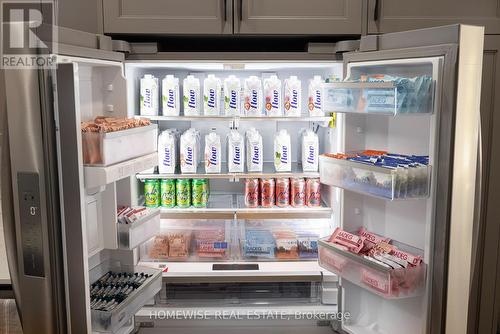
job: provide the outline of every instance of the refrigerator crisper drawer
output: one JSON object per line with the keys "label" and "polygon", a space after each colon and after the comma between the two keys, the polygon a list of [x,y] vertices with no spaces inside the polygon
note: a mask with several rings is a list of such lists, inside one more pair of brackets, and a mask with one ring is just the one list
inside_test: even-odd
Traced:
{"label": "refrigerator crisper drawer", "polygon": [[406,82],[398,83],[391,81],[381,82],[340,82],[326,83],[324,87],[324,107],[326,111],[395,115],[406,114],[419,114],[432,113],[434,89],[433,81],[430,76],[421,76],[411,79],[402,79]]}
{"label": "refrigerator crisper drawer", "polygon": [[370,195],[391,200],[415,198],[424,198],[428,197],[431,171],[431,166],[425,166],[407,169],[401,168],[391,170],[386,168],[340,159],[330,157],[323,155],[320,158],[320,181],[324,184],[341,188],[359,193]]}
{"label": "refrigerator crisper drawer", "polygon": [[85,165],[94,166],[107,166],[151,153],[157,152],[157,134],[158,132],[156,123],[151,125],[140,127],[119,131],[105,133],[89,132],[82,132],[83,161]]}
{"label": "refrigerator crisper drawer", "polygon": [[126,224],[118,223],[118,238],[119,248],[124,249],[133,249],[145,242],[160,232],[160,211],[161,210],[157,209],[147,216],[132,224]]}
{"label": "refrigerator crisper drawer", "polygon": [[161,290],[162,275],[161,271],[146,267],[122,265],[118,263],[113,263],[105,262],[90,271],[90,281],[93,283],[98,280],[101,276],[110,271],[121,273],[125,272],[130,273],[143,273],[152,275],[138,288],[131,293],[124,301],[111,311],[91,310],[92,330],[98,332],[115,333],[122,327],[149,301]]}
{"label": "refrigerator crisper drawer", "polygon": [[[320,266],[357,285],[375,294],[387,299],[400,299],[418,296],[423,294],[425,286],[426,265],[422,263],[418,266],[399,269],[390,269],[379,265],[353,253],[340,249],[325,241],[327,238],[319,240],[319,262]],[[415,249],[409,246],[398,243],[397,246],[401,249]]]}

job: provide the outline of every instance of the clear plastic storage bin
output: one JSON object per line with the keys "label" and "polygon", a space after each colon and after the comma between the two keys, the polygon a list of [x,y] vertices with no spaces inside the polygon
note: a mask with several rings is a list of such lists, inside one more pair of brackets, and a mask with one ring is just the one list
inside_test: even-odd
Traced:
{"label": "clear plastic storage bin", "polygon": [[151,125],[140,127],[119,131],[103,133],[91,132],[86,132],[82,133],[82,138],[83,160],[84,164],[90,166],[109,166],[127,160],[148,154],[153,153],[157,151],[157,140],[158,132],[156,123]]}
{"label": "clear plastic storage bin", "polygon": [[155,235],[157,235],[160,231],[160,211],[159,209],[153,210],[150,214],[135,222],[136,223],[128,224],[118,223],[118,238],[119,248],[126,249],[133,249],[150,239]]}
{"label": "clear plastic storage bin", "polygon": [[219,261],[231,259],[231,234],[230,221],[181,221],[175,221],[165,221],[159,233],[141,247],[141,261]]}
{"label": "clear plastic storage bin", "polygon": [[241,226],[240,237],[240,244],[241,258],[249,260],[287,261],[300,260],[316,260],[318,255],[318,240],[320,235],[324,234],[324,228],[321,227],[320,221],[291,221],[268,220],[264,221],[247,221]]}
{"label": "clear plastic storage bin", "polygon": [[[357,285],[382,297],[388,299],[397,299],[413,297],[421,295],[425,289],[426,265],[423,263],[417,266],[398,269],[390,269],[366,259],[361,256],[339,248],[333,244],[326,241],[329,237],[321,239],[318,243],[319,249],[319,262],[320,266]],[[391,242],[400,249],[415,254],[423,254],[423,251],[401,243]]]}
{"label": "clear plastic storage bin", "polygon": [[421,76],[409,79],[403,78],[401,83],[396,83],[391,81],[367,82],[334,82],[325,84],[324,89],[324,109],[328,111],[339,112],[365,113],[395,115],[406,114],[419,114],[432,113],[433,107],[433,97],[434,87],[432,78],[428,76]]}
{"label": "clear plastic storage bin", "polygon": [[122,265],[118,262],[105,262],[90,270],[90,282],[94,283],[105,274],[110,271],[116,272],[139,273],[144,273],[152,275],[139,287],[130,294],[124,301],[111,311],[91,310],[92,331],[99,332],[114,333],[122,327],[150,300],[161,290],[162,278],[162,271],[146,267]]}
{"label": "clear plastic storage bin", "polygon": [[390,169],[347,160],[334,158],[323,155],[320,158],[320,177],[321,183],[332,186],[338,187],[360,193],[366,194],[391,200],[414,198],[423,198],[428,197],[430,181],[430,166],[423,166],[416,168],[404,168]]}

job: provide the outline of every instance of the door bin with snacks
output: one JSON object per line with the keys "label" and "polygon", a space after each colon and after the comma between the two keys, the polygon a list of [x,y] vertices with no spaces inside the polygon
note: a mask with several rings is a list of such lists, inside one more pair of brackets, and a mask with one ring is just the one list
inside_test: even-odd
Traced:
{"label": "door bin with snacks", "polygon": [[[423,293],[425,285],[426,266],[423,262],[416,265],[408,264],[406,268],[393,268],[366,255],[361,255],[353,253],[344,247],[328,241],[329,237],[321,239],[318,243],[319,253],[319,262],[320,266],[338,275],[344,279],[378,295],[386,299],[398,299],[418,296]],[[415,254],[421,254],[422,251],[408,245],[392,241],[391,244],[401,250]]]}

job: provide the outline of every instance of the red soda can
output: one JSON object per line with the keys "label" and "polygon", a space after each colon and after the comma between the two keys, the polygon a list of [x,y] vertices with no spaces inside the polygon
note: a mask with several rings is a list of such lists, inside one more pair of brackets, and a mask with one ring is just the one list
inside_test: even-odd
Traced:
{"label": "red soda can", "polygon": [[321,204],[320,186],[320,182],[319,178],[309,178],[307,179],[306,180],[306,205],[310,207],[319,207]]}
{"label": "red soda can", "polygon": [[286,207],[290,205],[290,179],[286,178],[280,178],[276,179],[276,205],[280,207]]}
{"label": "red soda can", "polygon": [[301,207],[305,206],[306,202],[305,193],[306,195],[306,183],[304,179],[302,178],[292,178],[291,181],[291,205],[294,207]]}
{"label": "red soda can", "polygon": [[275,180],[271,178],[267,178],[269,179],[261,179],[260,181],[261,199],[261,203],[262,207],[273,207],[275,203]]}
{"label": "red soda can", "polygon": [[245,203],[246,207],[253,208],[254,208],[258,207],[259,203],[259,179],[251,179],[247,178],[245,181]]}

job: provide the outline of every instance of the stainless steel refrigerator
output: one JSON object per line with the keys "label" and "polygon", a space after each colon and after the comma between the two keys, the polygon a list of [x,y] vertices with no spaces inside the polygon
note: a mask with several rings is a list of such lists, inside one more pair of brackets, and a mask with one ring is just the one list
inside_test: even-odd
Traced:
{"label": "stainless steel refrigerator", "polygon": [[[3,220],[12,283],[25,333],[79,333],[102,332],[129,333],[138,328],[143,333],[212,331],[269,328],[312,332],[320,327],[354,334],[397,333],[465,333],[471,266],[479,129],[479,106],[484,28],[461,25],[362,37],[359,43],[310,44],[307,52],[157,52],[135,46],[123,53],[104,49],[112,44],[109,39],[92,35],[81,34],[78,46],[60,39],[56,70],[5,70],[6,108],[1,115],[3,134],[1,165]],[[214,73],[221,79],[233,74],[242,80],[252,74],[263,79],[275,74],[282,79],[295,76],[302,81],[302,113],[297,117],[213,116],[161,115],[140,115],[140,78],[149,73],[160,79],[170,73],[181,80],[190,74],[200,79]],[[416,288],[398,292],[393,288],[395,273],[382,266],[314,239],[320,254],[310,258],[248,256],[248,231],[252,229],[279,229],[326,238],[338,227],[351,232],[363,227],[407,246],[423,257],[423,263],[414,277]],[[228,172],[226,141],[222,141],[222,172],[207,174],[202,167],[190,174],[158,174],[157,134],[171,127],[182,131],[196,127],[202,137],[213,129],[224,139],[231,128],[242,133],[254,127],[263,135],[263,172]],[[411,195],[401,195],[399,174],[321,156],[318,171],[303,171],[300,162],[300,135],[304,129],[312,129],[319,137],[319,153],[351,152],[370,149],[430,157],[424,180],[426,191]],[[160,208],[141,227],[125,229],[117,221],[117,206],[143,205],[145,183],[151,179],[210,179],[208,207]],[[322,204],[316,207],[252,208],[245,207],[245,178],[320,178]],[[85,160],[82,124],[98,116],[149,118],[148,132],[127,130],[127,136],[104,136],[114,143],[106,154],[129,154],[130,158],[112,163],[92,164]],[[95,310],[91,307],[90,286],[109,270],[139,272],[151,274],[144,284],[110,312]],[[159,237],[187,233],[189,241],[216,226],[223,231],[224,257],[205,258],[195,244],[182,259],[152,251]],[[396,78],[430,77],[429,95],[402,107],[402,94],[390,79],[366,83],[361,78],[372,75]],[[273,135],[284,128],[291,136],[292,170],[278,173],[273,169]],[[307,82],[316,75],[329,79],[322,88],[324,117],[308,115]],[[348,173],[366,174],[387,186],[390,192],[382,194],[346,181]],[[391,95],[393,104],[380,109],[365,108],[357,97],[372,91]],[[125,49],[126,43],[115,42],[115,46]],[[325,318],[307,317],[318,313]]]}

